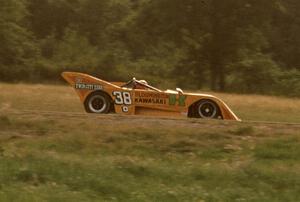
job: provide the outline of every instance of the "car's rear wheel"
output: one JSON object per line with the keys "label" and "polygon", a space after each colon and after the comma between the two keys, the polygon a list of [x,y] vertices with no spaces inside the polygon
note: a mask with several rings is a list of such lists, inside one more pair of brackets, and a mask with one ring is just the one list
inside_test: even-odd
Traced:
{"label": "car's rear wheel", "polygon": [[219,107],[218,107],[216,103],[210,100],[201,100],[197,105],[197,113],[198,117],[203,118],[211,119],[214,118],[221,118],[220,113]]}
{"label": "car's rear wheel", "polygon": [[104,93],[100,92],[96,92],[94,93],[93,93],[87,97],[84,104],[85,108],[86,111],[90,113],[102,113],[100,114],[108,113],[111,107],[111,100],[109,96]]}

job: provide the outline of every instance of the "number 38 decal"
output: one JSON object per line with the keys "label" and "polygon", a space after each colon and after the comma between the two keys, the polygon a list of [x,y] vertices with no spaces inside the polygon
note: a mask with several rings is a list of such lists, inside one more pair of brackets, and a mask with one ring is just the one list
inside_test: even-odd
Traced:
{"label": "number 38 decal", "polygon": [[131,97],[130,93],[128,92],[126,92],[114,91],[113,94],[115,97],[115,103],[118,104],[123,105],[121,104],[130,105],[132,104]]}

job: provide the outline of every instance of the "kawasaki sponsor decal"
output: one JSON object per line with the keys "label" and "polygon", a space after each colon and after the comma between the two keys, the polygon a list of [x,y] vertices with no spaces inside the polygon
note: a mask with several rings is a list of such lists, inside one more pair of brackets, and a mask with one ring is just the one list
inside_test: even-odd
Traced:
{"label": "kawasaki sponsor decal", "polygon": [[155,98],[135,98],[135,103],[139,103],[150,104],[166,104],[166,100],[165,99]]}

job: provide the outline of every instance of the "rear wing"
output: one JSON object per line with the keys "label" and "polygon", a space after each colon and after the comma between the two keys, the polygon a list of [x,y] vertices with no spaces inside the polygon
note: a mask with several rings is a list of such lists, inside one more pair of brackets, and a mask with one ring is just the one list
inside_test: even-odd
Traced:
{"label": "rear wing", "polygon": [[81,101],[84,101],[87,96],[92,92],[98,90],[106,91],[110,91],[110,89],[119,89],[120,87],[114,84],[100,79],[87,74],[76,72],[64,72],[60,75],[75,89],[76,93],[80,96]]}
{"label": "rear wing", "polygon": [[97,84],[97,83],[105,85],[109,85],[113,87],[118,87],[118,86],[114,84],[100,79],[87,74],[76,72],[63,72],[61,75],[71,86],[75,86],[77,84],[82,84],[86,83],[89,84],[93,83]]}

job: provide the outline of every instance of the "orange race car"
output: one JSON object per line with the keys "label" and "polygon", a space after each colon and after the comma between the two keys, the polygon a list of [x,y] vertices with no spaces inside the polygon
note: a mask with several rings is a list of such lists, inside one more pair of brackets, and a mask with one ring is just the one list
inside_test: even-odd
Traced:
{"label": "orange race car", "polygon": [[84,105],[85,110],[90,113],[113,113],[131,115],[144,115],[167,116],[182,116],[200,118],[210,118],[232,120],[240,121],[240,120],[223,101],[211,95],[190,93],[184,93],[180,88],[176,88],[176,90],[169,90],[163,91],[150,85],[144,80],[137,80],[134,78],[127,83],[117,82],[108,82],[83,73],[71,72],[63,72],[62,76],[75,90],[79,96],[81,101]]}

